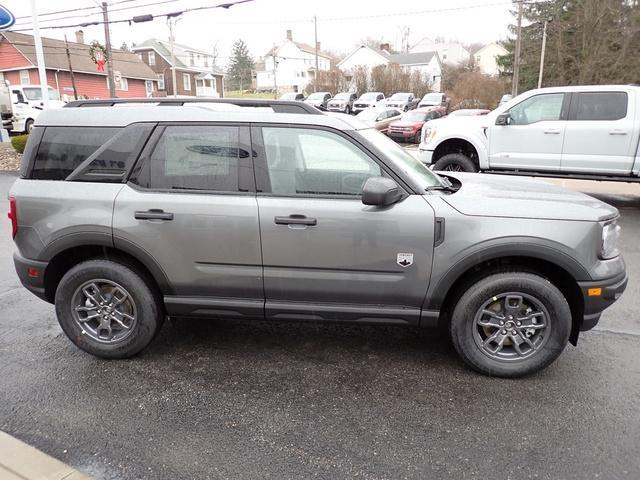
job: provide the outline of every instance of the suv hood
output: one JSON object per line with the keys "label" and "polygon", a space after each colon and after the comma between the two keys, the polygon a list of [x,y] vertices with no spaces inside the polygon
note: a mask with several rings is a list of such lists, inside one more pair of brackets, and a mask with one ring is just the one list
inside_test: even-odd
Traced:
{"label": "suv hood", "polygon": [[459,180],[463,186],[454,194],[443,196],[444,201],[463,214],[474,216],[511,217],[539,219],[585,221],[602,221],[618,216],[618,210],[612,206],[582,193],[569,190],[541,181],[502,175],[467,173],[455,173],[447,172],[446,175]]}

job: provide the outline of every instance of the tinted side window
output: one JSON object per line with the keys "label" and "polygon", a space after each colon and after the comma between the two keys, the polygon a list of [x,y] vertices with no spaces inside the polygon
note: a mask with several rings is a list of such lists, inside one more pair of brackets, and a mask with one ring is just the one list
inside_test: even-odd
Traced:
{"label": "tinted side window", "polygon": [[78,166],[118,132],[119,128],[115,127],[47,127],[45,131],[36,156],[30,177],[34,179],[63,180],[73,172]]}
{"label": "tinted side window", "polygon": [[577,94],[575,120],[617,120],[626,117],[627,111],[627,96],[626,92],[586,92]]}
{"label": "tinted side window", "polygon": [[302,194],[359,196],[365,181],[372,176],[381,176],[380,166],[361,150],[349,141],[336,134],[322,130],[295,128],[266,128],[262,129],[272,193],[289,195]]}
{"label": "tinted side window", "polygon": [[557,94],[542,94],[531,97],[514,106],[510,109],[510,113],[512,120],[511,124],[516,125],[526,125],[542,121],[555,121],[560,120],[564,98],[564,94],[559,93]]}
{"label": "tinted side window", "polygon": [[232,126],[215,126],[167,126],[147,162],[140,170],[136,183],[143,187],[153,189],[202,190],[226,192],[240,192],[239,183],[240,159],[249,157],[249,150],[240,147],[239,134],[240,127]]}

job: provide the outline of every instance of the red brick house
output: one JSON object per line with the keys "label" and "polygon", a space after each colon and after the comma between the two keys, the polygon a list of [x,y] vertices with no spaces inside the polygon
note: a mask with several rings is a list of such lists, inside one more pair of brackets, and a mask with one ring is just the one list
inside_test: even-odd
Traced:
{"label": "red brick house", "polygon": [[[11,84],[40,84],[33,36],[15,32],[0,32],[0,81],[7,81]],[[119,50],[113,50],[113,69],[121,75],[121,80],[116,85],[116,97],[127,98],[139,98],[157,95],[157,76],[136,54]],[[77,91],[79,98],[110,98],[107,80],[106,66],[104,72],[99,72],[89,56],[89,45],[83,43],[82,32],[76,34],[78,42],[68,42]],[[48,85],[57,90],[64,100],[73,100],[73,91],[64,41],[47,38],[42,39]]]}

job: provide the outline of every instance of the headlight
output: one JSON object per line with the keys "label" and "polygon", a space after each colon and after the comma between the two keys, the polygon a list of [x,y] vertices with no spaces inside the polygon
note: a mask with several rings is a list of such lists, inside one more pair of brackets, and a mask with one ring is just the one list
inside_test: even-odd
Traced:
{"label": "headlight", "polygon": [[617,223],[617,219],[604,225],[602,231],[602,245],[600,253],[600,258],[605,259],[610,259],[619,255],[618,244],[618,240],[620,236],[621,227]]}
{"label": "headlight", "polygon": [[424,143],[428,143],[435,137],[436,133],[436,128],[432,126],[428,126],[428,124],[427,123],[423,129],[423,141]]}

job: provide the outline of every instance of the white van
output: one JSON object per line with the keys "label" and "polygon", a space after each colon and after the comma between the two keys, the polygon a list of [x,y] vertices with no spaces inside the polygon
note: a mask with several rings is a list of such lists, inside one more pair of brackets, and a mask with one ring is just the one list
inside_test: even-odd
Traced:
{"label": "white van", "polygon": [[[37,117],[44,108],[44,103],[42,97],[41,89],[39,85],[6,85],[0,85],[0,112],[2,119],[2,128],[6,129],[12,132],[30,132]],[[47,108],[59,108],[64,105],[57,91],[51,87],[48,87],[48,93],[49,99]]]}

